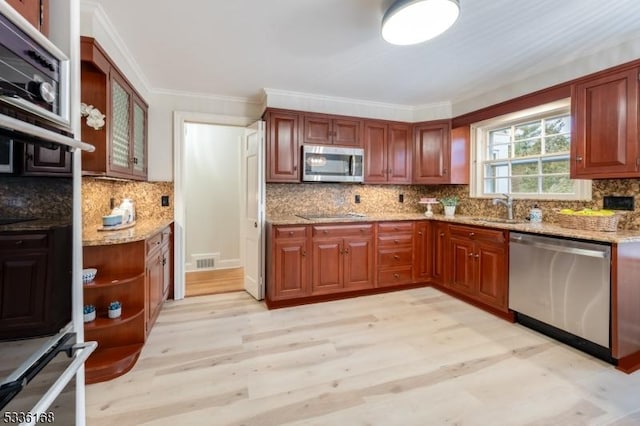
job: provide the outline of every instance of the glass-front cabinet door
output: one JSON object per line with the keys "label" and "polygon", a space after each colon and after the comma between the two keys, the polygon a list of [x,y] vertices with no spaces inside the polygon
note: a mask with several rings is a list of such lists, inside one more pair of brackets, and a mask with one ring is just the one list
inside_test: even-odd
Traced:
{"label": "glass-front cabinet door", "polygon": [[136,96],[133,99],[133,163],[132,161],[133,174],[141,176],[146,176],[146,142],[147,138],[146,129],[147,129],[146,120],[147,111],[145,105]]}
{"label": "glass-front cabinet door", "polygon": [[111,131],[110,156],[109,161],[111,170],[128,173],[131,171],[131,142],[130,126],[131,114],[130,106],[131,104],[130,93],[125,89],[126,84],[116,73],[111,73],[111,110],[112,114]]}

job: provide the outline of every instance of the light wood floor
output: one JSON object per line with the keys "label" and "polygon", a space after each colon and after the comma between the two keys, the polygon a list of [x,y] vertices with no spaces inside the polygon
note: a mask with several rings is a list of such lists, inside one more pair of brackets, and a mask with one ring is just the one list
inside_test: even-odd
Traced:
{"label": "light wood floor", "polygon": [[504,321],[430,288],[419,289],[270,311],[243,292],[191,298],[166,304],[133,371],[110,382],[87,386],[88,425],[342,425],[620,425],[640,425],[640,372],[627,376],[607,364],[528,329]]}
{"label": "light wood floor", "polygon": [[185,293],[186,297],[223,293],[235,291],[242,291],[244,288],[244,268],[231,268],[229,269],[222,269],[206,271],[199,271],[187,272],[185,275]]}

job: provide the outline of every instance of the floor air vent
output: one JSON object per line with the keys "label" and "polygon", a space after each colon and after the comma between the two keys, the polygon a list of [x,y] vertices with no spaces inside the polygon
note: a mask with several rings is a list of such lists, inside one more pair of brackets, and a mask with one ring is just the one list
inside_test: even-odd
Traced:
{"label": "floor air vent", "polygon": [[211,257],[212,258],[201,258],[196,260],[196,269],[210,269],[214,268],[215,262],[215,258]]}

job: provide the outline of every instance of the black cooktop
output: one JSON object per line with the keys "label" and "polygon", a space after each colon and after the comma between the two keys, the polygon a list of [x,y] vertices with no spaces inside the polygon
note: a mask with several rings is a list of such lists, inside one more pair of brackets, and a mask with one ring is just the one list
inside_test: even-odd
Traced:
{"label": "black cooktop", "polygon": [[0,217],[0,226],[29,221],[36,220],[37,218],[30,217],[28,218],[22,218]]}

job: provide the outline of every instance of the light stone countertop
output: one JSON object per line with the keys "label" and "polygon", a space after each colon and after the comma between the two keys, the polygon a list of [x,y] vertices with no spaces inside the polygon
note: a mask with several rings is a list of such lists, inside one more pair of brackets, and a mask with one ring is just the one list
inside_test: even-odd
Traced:
{"label": "light stone countertop", "polygon": [[389,214],[368,214],[363,217],[320,219],[306,219],[293,215],[268,217],[267,222],[273,225],[305,225],[335,223],[349,223],[406,220],[435,220],[467,225],[481,226],[490,228],[546,235],[557,236],[618,244],[623,243],[640,242],[640,231],[631,231],[603,232],[564,228],[555,224],[547,223],[538,223],[534,224],[526,222],[512,223],[491,222],[491,218],[484,218],[472,216],[465,216],[457,215],[451,218],[436,214],[431,217],[427,217],[423,214],[417,213],[393,213]]}
{"label": "light stone countertop", "polygon": [[144,240],[156,234],[168,226],[173,223],[173,219],[148,219],[137,221],[135,226],[130,228],[117,231],[98,231],[102,224],[86,225],[83,230],[83,246],[94,246],[120,244]]}

